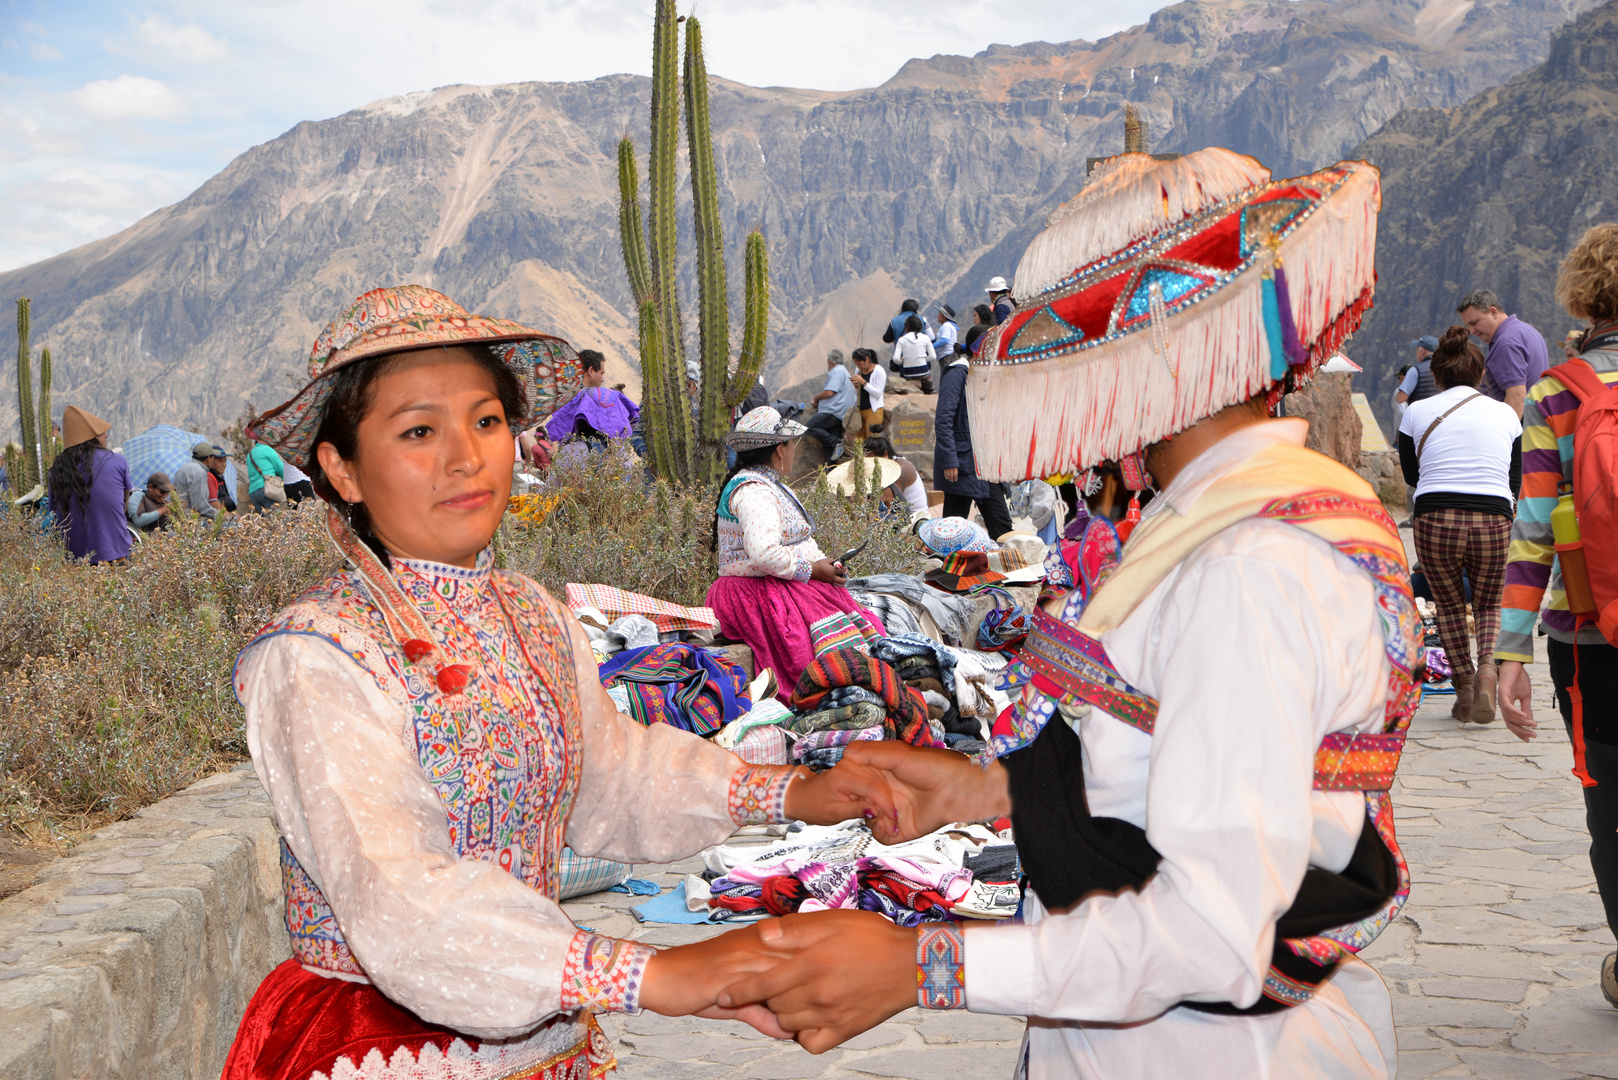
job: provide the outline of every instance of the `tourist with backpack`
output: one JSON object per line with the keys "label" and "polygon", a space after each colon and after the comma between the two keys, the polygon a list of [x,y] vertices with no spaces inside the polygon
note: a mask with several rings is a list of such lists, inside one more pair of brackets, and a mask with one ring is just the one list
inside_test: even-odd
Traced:
{"label": "tourist with backpack", "polygon": [[[1527,665],[1533,662],[1535,622],[1546,636],[1549,667],[1558,706],[1573,743],[1574,774],[1582,780],[1591,838],[1590,860],[1610,926],[1618,926],[1618,558],[1618,497],[1618,286],[1618,224],[1602,224],[1589,230],[1560,267],[1555,294],[1571,315],[1591,322],[1578,357],[1552,368],[1529,390],[1523,412],[1524,475],[1513,531],[1496,657],[1501,663],[1499,700],[1507,726],[1525,742],[1537,735]],[[1601,964],[1600,987],[1609,1004],[1618,1008],[1618,953],[1610,953]]]}

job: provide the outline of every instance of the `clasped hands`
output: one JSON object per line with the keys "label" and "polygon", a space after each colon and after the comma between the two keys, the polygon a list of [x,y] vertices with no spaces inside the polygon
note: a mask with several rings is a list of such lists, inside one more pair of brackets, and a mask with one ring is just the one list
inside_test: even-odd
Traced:
{"label": "clasped hands", "polygon": [[[648,966],[641,995],[641,1006],[665,1014],[743,1020],[771,1037],[796,1039],[809,1053],[821,1053],[899,1013],[916,1002],[916,930],[899,927],[874,912],[835,909],[765,920],[704,941],[661,951]],[[916,838],[950,823],[1003,816],[1011,812],[1005,772],[997,763],[984,770],[957,753],[892,742],[850,743],[839,766],[787,788],[787,816],[817,824],[831,824],[863,816],[878,840],[889,845]]]}

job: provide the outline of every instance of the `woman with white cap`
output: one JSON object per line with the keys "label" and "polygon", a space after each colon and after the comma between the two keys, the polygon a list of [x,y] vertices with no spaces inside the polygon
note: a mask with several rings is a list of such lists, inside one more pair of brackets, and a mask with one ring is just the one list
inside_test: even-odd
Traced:
{"label": "woman with white cap", "polygon": [[737,465],[726,478],[717,501],[713,546],[718,555],[719,575],[704,601],[718,616],[722,633],[751,647],[758,669],[772,668],[782,700],[790,696],[802,672],[814,659],[811,625],[829,617],[846,614],[878,635],[885,633],[881,622],[848,593],[844,568],[830,560],[814,542],[814,520],[782,478],[791,473],[798,439],[808,430],[765,405],[746,414],[727,438],[727,445],[737,451]]}
{"label": "woman with white cap", "polygon": [[561,848],[628,862],[680,859],[727,838],[741,823],[803,818],[830,824],[862,813],[863,801],[832,795],[849,777],[746,764],[727,750],[664,724],[644,727],[617,711],[601,686],[584,627],[530,578],[493,567],[492,539],[508,502],[515,454],[513,437],[547,368],[571,354],[566,343],[508,321],[472,315],[441,294],[417,285],[367,292],[327,327],[312,349],[309,385],[291,401],[254,421],[248,434],[307,470],[327,508],[327,531],[348,562],[278,614],[240,654],[232,681],[245,710],[247,743],[279,825],[291,958],[271,972],[248,1005],[223,1073],[225,1080],[304,1080],[332,1076],[429,1076],[443,1080],[583,1080],[612,1070],[612,1052],[593,1015],[611,1010],[713,1015],[717,991],[731,975],[765,964],[749,932],[661,951],[575,926],[557,904]]}
{"label": "woman with white cap", "polygon": [[126,505],[131,488],[126,459],[105,447],[110,423],[73,405],[64,410],[62,427],[65,449],[57,455],[49,470],[47,485],[52,507],[72,558],[93,563],[121,562],[129,556],[132,544],[127,522]]}
{"label": "woman with white cap", "polygon": [[993,325],[998,326],[1006,321],[1010,317],[1016,306],[1015,300],[1012,298],[1010,288],[1005,278],[1000,276],[994,276],[986,288],[993,311]]}

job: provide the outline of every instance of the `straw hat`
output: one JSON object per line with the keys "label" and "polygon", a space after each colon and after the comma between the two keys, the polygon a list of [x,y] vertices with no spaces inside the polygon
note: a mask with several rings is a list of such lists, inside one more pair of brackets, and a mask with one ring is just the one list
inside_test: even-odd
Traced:
{"label": "straw hat", "polygon": [[64,410],[61,426],[64,447],[73,447],[92,440],[110,430],[110,423],[76,406],[69,405]]}
{"label": "straw hat", "polygon": [[1258,160],[1212,147],[1165,162],[1137,152],[1114,157],[1073,200],[1058,209],[1025,251],[1016,272],[1016,294],[1027,299],[1010,318],[984,335],[967,391],[978,477],[993,483],[1070,472],[1126,457],[1235,403],[1306,382],[1358,325],[1372,298],[1380,177],[1375,167],[1348,161],[1293,180],[1274,181]]}
{"label": "straw hat", "polygon": [[[885,488],[897,481],[902,471],[899,462],[887,458],[869,457],[864,459],[868,468],[866,472],[866,491]],[[842,495],[851,496],[856,494],[851,470],[855,460],[851,459],[827,471],[826,478],[828,486]]]}
{"label": "straw hat", "polygon": [[375,289],[357,298],[322,331],[312,348],[308,366],[310,381],[293,399],[258,417],[248,429],[247,435],[274,448],[282,457],[307,470],[311,464],[314,436],[321,422],[332,386],[330,375],[348,365],[370,357],[438,346],[475,345],[496,346],[493,353],[515,373],[532,403],[545,393],[544,381],[555,359],[576,360],[576,355],[566,341],[507,320],[470,314],[447,296],[418,284]]}

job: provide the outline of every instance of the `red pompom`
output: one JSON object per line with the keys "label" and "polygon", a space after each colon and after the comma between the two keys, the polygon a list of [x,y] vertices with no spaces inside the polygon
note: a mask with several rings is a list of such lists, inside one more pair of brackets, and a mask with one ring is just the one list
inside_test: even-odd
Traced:
{"label": "red pompom", "polygon": [[441,690],[445,693],[453,695],[461,693],[466,687],[470,680],[470,668],[466,665],[449,665],[439,669],[437,676],[437,682]]}
{"label": "red pompom", "polygon": [[410,639],[402,643],[402,648],[407,660],[412,663],[418,662],[432,652],[434,647],[431,643],[420,639]]}

